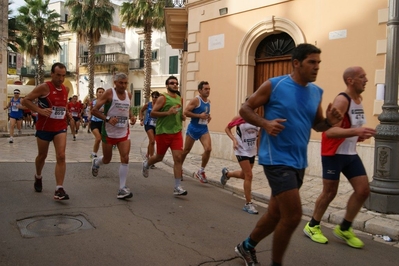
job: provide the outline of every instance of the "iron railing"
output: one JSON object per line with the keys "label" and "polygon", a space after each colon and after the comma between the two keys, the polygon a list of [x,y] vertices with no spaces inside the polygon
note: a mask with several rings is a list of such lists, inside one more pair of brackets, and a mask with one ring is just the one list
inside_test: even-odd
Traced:
{"label": "iron railing", "polygon": [[129,62],[129,70],[142,69],[144,66],[144,58],[139,58],[137,59],[130,59]]}
{"label": "iron railing", "polygon": [[171,0],[173,1],[167,2],[166,7],[168,7],[181,8],[185,6],[185,4],[189,1],[187,0]]}

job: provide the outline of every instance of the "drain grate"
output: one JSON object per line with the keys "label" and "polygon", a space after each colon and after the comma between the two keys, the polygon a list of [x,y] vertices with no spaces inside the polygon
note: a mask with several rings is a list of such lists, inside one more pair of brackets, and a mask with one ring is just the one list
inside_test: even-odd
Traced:
{"label": "drain grate", "polygon": [[48,236],[56,236],[70,234],[75,233],[81,230],[94,229],[94,227],[88,222],[84,216],[80,215],[73,216],[69,215],[51,215],[53,216],[48,216],[32,217],[16,221],[22,236],[28,238]]}

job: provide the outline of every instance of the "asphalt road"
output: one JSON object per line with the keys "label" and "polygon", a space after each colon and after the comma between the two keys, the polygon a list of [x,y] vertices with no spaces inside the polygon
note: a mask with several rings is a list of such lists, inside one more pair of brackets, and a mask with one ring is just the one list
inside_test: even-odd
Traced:
{"label": "asphalt road", "polygon": [[[134,194],[131,200],[116,200],[118,184],[118,163],[112,163],[101,168],[97,179],[91,176],[89,163],[71,163],[67,165],[67,178],[65,182],[65,188],[71,199],[67,201],[56,201],[52,199],[55,183],[53,177],[54,163],[47,163],[44,170],[43,193],[36,193],[33,189],[33,163],[0,163],[0,202],[1,210],[0,225],[0,265],[196,265],[244,265],[243,261],[234,254],[234,246],[248,235],[258,219],[259,215],[251,215],[242,211],[243,200],[226,191],[211,185],[202,184],[188,176],[182,184],[188,191],[187,197],[173,197],[173,181],[170,167],[158,163],[158,169],[150,170],[150,177],[146,179],[141,176],[139,163],[130,163],[128,185]],[[311,242],[302,232],[304,220],[294,234],[285,258],[285,265],[397,265],[399,253],[397,248],[371,240],[371,236],[361,235],[366,247],[361,250],[352,249],[334,237],[329,229],[324,230],[330,241],[326,246]],[[271,235],[257,246],[258,257],[262,265],[269,265],[270,261]],[[22,236],[19,226],[27,217],[35,221],[26,225],[27,230],[35,231],[39,236]],[[87,219],[87,224],[93,227],[88,229],[77,226],[74,219],[56,220],[60,217],[80,217]],[[259,205],[260,214],[265,213],[266,209]],[[39,221],[47,221],[44,225]],[[59,234],[47,236],[51,233]]]}

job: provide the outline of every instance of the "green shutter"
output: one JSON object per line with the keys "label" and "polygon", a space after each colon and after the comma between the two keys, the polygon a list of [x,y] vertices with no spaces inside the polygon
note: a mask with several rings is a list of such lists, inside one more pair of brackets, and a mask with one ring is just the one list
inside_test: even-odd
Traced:
{"label": "green shutter", "polygon": [[178,56],[170,56],[169,59],[169,74],[177,74],[178,72]]}

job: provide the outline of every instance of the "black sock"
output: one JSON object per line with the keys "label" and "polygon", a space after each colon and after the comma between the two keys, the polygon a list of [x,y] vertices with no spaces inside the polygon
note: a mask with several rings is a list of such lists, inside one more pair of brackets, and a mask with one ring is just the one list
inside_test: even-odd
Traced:
{"label": "black sock", "polygon": [[317,221],[312,217],[309,223],[309,226],[312,227],[317,226],[315,225],[320,225],[320,221]]}
{"label": "black sock", "polygon": [[346,221],[348,220],[343,219],[342,224],[341,222],[340,229],[343,231],[345,231],[349,230],[350,226],[351,228],[352,222]]}

